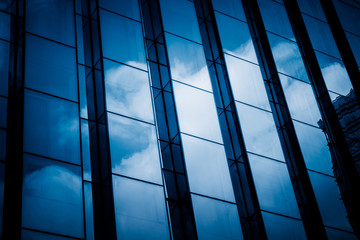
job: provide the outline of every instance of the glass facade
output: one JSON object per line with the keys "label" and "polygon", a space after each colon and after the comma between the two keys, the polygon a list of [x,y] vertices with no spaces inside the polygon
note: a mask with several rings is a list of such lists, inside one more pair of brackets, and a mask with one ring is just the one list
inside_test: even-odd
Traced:
{"label": "glass facade", "polygon": [[240,239],[360,239],[360,83],[360,31],[356,23],[360,22],[360,3],[347,0],[98,0],[4,0],[0,5],[0,239],[118,239],[231,240]]}

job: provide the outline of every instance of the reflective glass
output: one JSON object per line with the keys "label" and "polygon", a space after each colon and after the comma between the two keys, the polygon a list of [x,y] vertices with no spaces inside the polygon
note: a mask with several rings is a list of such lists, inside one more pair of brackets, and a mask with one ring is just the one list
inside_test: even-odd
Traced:
{"label": "reflective glass", "polygon": [[170,239],[168,230],[168,226],[163,188],[159,186],[117,176],[113,176],[114,201],[116,218],[117,238],[131,240],[136,239],[153,240],[151,239],[161,240]]}
{"label": "reflective glass", "polygon": [[[358,24],[356,24],[360,22],[360,9],[352,6],[348,4],[343,1],[338,0],[334,0],[333,2],[337,12],[340,20],[344,29],[354,33],[358,35],[360,35],[360,29]],[[359,5],[358,1],[353,1],[352,0],[353,4],[358,4],[357,6],[359,7]]]}
{"label": "reflective glass", "polygon": [[225,52],[239,57],[252,62],[257,63],[257,60],[255,51],[251,36],[249,30],[248,25],[245,23],[224,15],[216,12],[216,19],[223,48]]}
{"label": "reflective glass", "polygon": [[71,102],[46,95],[27,90],[25,91],[24,122],[24,151],[61,160],[73,163],[80,164],[80,151],[79,128],[79,122],[78,105]]}
{"label": "reflective glass", "polygon": [[226,65],[228,70],[231,86],[235,100],[236,100],[268,110],[270,110],[269,100],[268,99],[264,83],[259,66],[236,58],[225,54]]}
{"label": "reflective glass", "polygon": [[192,200],[196,224],[197,231],[199,240],[239,240],[243,239],[242,234],[239,218],[236,205],[204,197],[199,196],[192,194],[191,196]]}
{"label": "reflective glass", "polygon": [[296,121],[293,121],[294,126],[302,152],[307,168],[313,170],[321,172],[326,174],[333,175],[332,164],[331,157],[326,137],[322,130]]}
{"label": "reflective glass", "polygon": [[304,15],[303,14],[303,18],[310,38],[313,48],[320,51],[328,54],[335,57],[340,58],[341,58],[331,31],[329,25],[326,23],[308,16]]}
{"label": "reflective glass", "polygon": [[212,0],[213,6],[214,9],[221,12],[236,18],[246,21],[246,19],[244,11],[242,6],[241,1],[235,0]]}
{"label": "reflective glass", "polygon": [[342,231],[329,228],[325,228],[327,235],[329,240],[337,240],[341,239],[352,240],[358,240],[358,239],[355,234],[350,233]]}
{"label": "reflective glass", "polygon": [[216,110],[213,94],[187,86],[181,83],[173,82],[176,106],[177,110],[180,128],[181,132],[187,133],[193,135],[214,141],[222,143],[221,133]]}
{"label": "reflective glass", "polygon": [[346,32],[346,35],[352,50],[355,58],[357,62],[358,66],[360,66],[360,37],[354,35]]}
{"label": "reflective glass", "polygon": [[124,1],[112,0],[101,0],[99,1],[100,7],[101,7],[128,17],[135,19],[140,21],[140,17],[139,6],[138,0],[128,0]]}
{"label": "reflective glass", "polygon": [[351,92],[352,86],[347,72],[344,66],[342,61],[336,59],[324,54],[315,51],[321,70],[327,89],[335,92],[341,95],[346,96]]}
{"label": "reflective glass", "polygon": [[279,74],[280,79],[282,87],[284,91],[286,99],[292,118],[298,120],[317,126],[319,121],[321,117],[314,94],[313,90],[311,85],[294,79],[281,74]]}
{"label": "reflective glass", "polygon": [[342,229],[352,231],[351,227],[347,219],[347,214],[341,198],[337,183],[336,183],[334,178],[317,173],[312,172],[308,171],[309,175],[318,204],[322,217],[325,226],[330,226]]}
{"label": "reflective glass", "polygon": [[73,238],[68,238],[55,235],[54,235],[38,232],[26,230],[22,230],[21,233],[21,240],[69,240]]}
{"label": "reflective glass", "polygon": [[10,31],[11,15],[3,12],[0,12],[0,38],[7,40],[10,40]]}
{"label": "reflective glass", "polygon": [[186,167],[190,186],[190,191],[196,193],[233,202],[235,202],[235,200],[226,157],[223,145],[217,144],[182,134],[183,151],[184,151]]}
{"label": "reflective glass", "polygon": [[161,184],[161,178],[159,152],[157,144],[157,138],[155,128],[153,125],[148,124],[116,115],[108,113],[109,134],[112,166],[112,171],[116,173]]}
{"label": "reflective glass", "polygon": [[271,0],[258,0],[258,2],[260,10],[265,26],[266,30],[275,33],[292,40],[295,40],[289,20],[285,9],[284,5],[278,3]]}
{"label": "reflective glass", "polygon": [[74,0],[54,0],[48,1],[30,0],[26,0],[26,31],[37,34],[41,36],[67,44],[73,46],[75,45],[75,38],[74,7]]}
{"label": "reflective glass", "polygon": [[28,34],[26,36],[26,45],[25,62],[26,60],[25,69],[25,86],[31,88],[51,94],[72,100],[77,102],[77,82],[76,59],[76,53],[75,49]]}
{"label": "reflective glass", "polygon": [[168,50],[168,54],[170,63],[171,75],[173,79],[183,82],[190,85],[210,91],[212,91],[211,84],[204,53],[203,46],[181,38],[168,34],[166,34],[166,39]]}
{"label": "reflective glass", "polygon": [[300,218],[300,216],[292,185],[289,174],[286,164],[261,157],[249,153],[249,158],[251,169],[255,184],[256,190],[260,205],[260,208],[263,210],[269,211],[296,218]]}
{"label": "reflective glass", "polygon": [[81,119],[81,133],[82,155],[83,175],[84,180],[90,181],[92,180],[91,169],[90,147],[89,134],[89,130],[88,121]]}
{"label": "reflective glass", "polygon": [[6,128],[7,122],[7,105],[8,101],[7,98],[0,97],[0,114],[1,112],[0,119],[0,127],[2,127]]}
{"label": "reflective glass", "polygon": [[5,160],[6,156],[6,131],[2,129],[0,129],[0,160]]}
{"label": "reflective glass", "polygon": [[324,21],[327,21],[323,10],[321,4],[319,0],[298,0],[299,7],[302,12],[320,19]]}
{"label": "reflective glass", "polygon": [[282,151],[278,135],[272,114],[240,103],[236,103],[237,108],[240,121],[247,151],[262,155],[268,157],[284,161],[284,157]]}
{"label": "reflective glass", "polygon": [[186,0],[160,0],[161,13],[163,18],[164,30],[197,42],[201,44],[201,38],[197,19],[195,10],[194,3]]}
{"label": "reflective glass", "polygon": [[153,123],[154,122],[151,96],[148,73],[131,67],[106,60],[104,60],[105,78],[106,99],[107,109],[109,111],[117,113],[142,120]]}
{"label": "reflective glass", "polygon": [[86,90],[86,84],[85,71],[85,67],[79,64],[78,67],[79,88],[79,95],[80,113],[80,117],[87,119],[88,117],[87,97]]}
{"label": "reflective glass", "polygon": [[143,69],[147,70],[144,45],[142,33],[141,23],[134,21],[106,11],[100,10],[100,19],[102,42],[103,56],[133,66]]}
{"label": "reflective glass", "polygon": [[22,203],[22,227],[29,228],[70,236],[82,238],[84,235],[82,187],[81,172],[81,168],[71,165],[29,155],[24,155]]}
{"label": "reflective glass", "polygon": [[303,226],[302,222],[297,220],[288,218],[273,214],[264,212],[262,212],[262,214],[266,230],[267,236],[269,240],[286,240],[290,239],[295,240],[300,240],[307,239]]}
{"label": "reflective glass", "polygon": [[1,1],[0,2],[0,9],[10,12],[11,10],[11,4],[12,0],[3,0]]}
{"label": "reflective glass", "polygon": [[8,92],[9,64],[9,57],[10,59],[9,52],[10,44],[7,42],[0,40],[0,95],[7,96],[8,96]]}
{"label": "reflective glass", "polygon": [[85,213],[86,233],[86,239],[89,240],[94,240],[94,227],[93,208],[92,188],[92,187],[91,183],[87,182],[84,182],[84,197]]}
{"label": "reflective glass", "polygon": [[277,69],[280,72],[295,78],[300,79],[304,81],[309,82],[305,67],[298,47],[296,43],[275,35],[268,32],[268,37]]}
{"label": "reflective glass", "polygon": [[2,236],[2,232],[3,216],[3,212],[4,194],[4,183],[5,167],[3,163],[0,163],[0,236]]}

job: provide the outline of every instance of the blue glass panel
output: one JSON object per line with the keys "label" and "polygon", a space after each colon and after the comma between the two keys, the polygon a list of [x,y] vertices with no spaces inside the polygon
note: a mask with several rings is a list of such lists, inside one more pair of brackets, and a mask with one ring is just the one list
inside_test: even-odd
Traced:
{"label": "blue glass panel", "polygon": [[94,240],[94,227],[93,208],[92,188],[92,187],[91,183],[87,182],[84,182],[84,197],[85,213],[86,233],[86,239],[89,240]]}
{"label": "blue glass panel", "polygon": [[10,31],[11,15],[3,12],[0,12],[0,38],[8,40],[10,40]]}
{"label": "blue glass panel", "polygon": [[309,175],[318,204],[322,217],[325,226],[330,226],[342,229],[352,231],[351,227],[347,219],[347,214],[341,198],[339,190],[334,178],[317,173],[312,172],[308,171]]}
{"label": "blue glass panel", "polygon": [[225,55],[226,64],[230,80],[231,86],[235,100],[243,102],[268,110],[270,110],[269,100],[268,99],[264,83],[259,66],[230,56],[229,55]]}
{"label": "blue glass panel", "polygon": [[148,73],[131,67],[106,60],[104,60],[105,78],[106,99],[107,109],[109,111],[153,123],[154,121],[150,87],[149,82]]}
{"label": "blue glass panel", "polygon": [[10,12],[11,10],[11,4],[12,0],[3,0],[1,1],[0,2],[0,9]]}
{"label": "blue glass panel", "polygon": [[360,37],[354,35],[346,32],[346,35],[352,50],[358,65],[359,67],[360,65]]}
{"label": "blue glass panel", "polygon": [[168,229],[168,225],[165,207],[165,202],[163,188],[159,186],[117,176],[113,176],[113,180],[114,198],[116,219],[117,237],[119,239],[135,240],[136,239],[154,239],[161,240],[170,239]]}
{"label": "blue glass panel", "polygon": [[73,163],[80,164],[79,117],[77,106],[77,104],[64,100],[27,90],[25,93],[24,128],[24,151]]}
{"label": "blue glass panel", "polygon": [[[77,36],[76,34],[77,40],[77,49],[78,59],[78,63],[83,64],[85,64],[84,44],[84,40],[83,38],[84,36],[83,31],[83,27],[82,16],[78,15],[76,15],[76,30]],[[81,0],[75,0],[78,2],[83,1]]]}
{"label": "blue glass panel", "polygon": [[81,172],[81,168],[71,165],[29,155],[24,155],[22,203],[22,226],[28,228],[40,230],[53,233],[82,238],[84,235],[82,187]]}
{"label": "blue glass panel", "polygon": [[345,96],[349,94],[352,88],[352,85],[347,72],[342,61],[339,60],[318,52],[315,52],[320,66],[321,70],[327,89],[335,92],[341,95]]}
{"label": "blue glass panel", "polygon": [[81,119],[81,134],[82,154],[83,174],[83,179],[89,181],[93,180],[92,179],[91,170],[91,163],[89,135],[89,130],[88,121]]}
{"label": "blue glass panel", "polygon": [[38,232],[26,230],[22,230],[21,233],[21,240],[70,240],[74,238],[68,238],[55,235],[54,235]]}
{"label": "blue glass panel", "polygon": [[282,151],[278,135],[272,114],[240,103],[236,103],[237,108],[240,121],[242,128],[244,138],[247,151],[251,152],[279,160],[284,161],[284,157]]}
{"label": "blue glass panel", "polygon": [[299,210],[297,204],[289,174],[286,164],[261,157],[249,153],[249,157],[251,168],[252,174],[254,179],[256,190],[258,197],[261,209],[264,210],[274,212],[280,214],[297,218],[300,218]]}
{"label": "blue glass panel", "polygon": [[199,240],[239,240],[243,239],[241,229],[239,218],[236,205],[204,197],[198,196],[193,194],[191,195],[195,217],[197,231]]}
{"label": "blue glass panel", "polygon": [[246,19],[244,11],[242,6],[241,1],[235,0],[212,0],[213,5],[214,9],[221,12],[236,18],[246,21]]}
{"label": "blue glass panel", "polygon": [[323,20],[323,21],[327,21],[323,10],[321,4],[319,0],[298,0],[299,7],[302,12],[317,18]]}
{"label": "blue glass panel", "polygon": [[321,129],[317,128],[294,121],[293,121],[295,129],[299,142],[303,155],[307,168],[313,170],[328,174],[333,176],[331,157],[327,143],[326,137]]}
{"label": "blue glass panel", "polygon": [[104,57],[105,57],[140,68],[145,70],[147,69],[144,45],[142,33],[141,23],[110,13],[106,11],[100,11],[100,20],[102,41],[103,53]]}
{"label": "blue glass panel", "polygon": [[181,136],[182,140],[186,166],[189,182],[191,192],[225,200],[235,202],[235,200],[226,157],[223,145],[217,144],[182,134]]}
{"label": "blue glass panel", "polygon": [[1,112],[0,119],[0,127],[2,127],[6,128],[7,122],[7,105],[8,101],[7,98],[0,97],[0,114]]}
{"label": "blue glass panel", "polygon": [[335,57],[340,58],[341,58],[331,31],[329,25],[326,23],[308,16],[304,15],[303,14],[303,18],[310,38],[313,48],[320,51],[328,54]]}
{"label": "blue glass panel", "polygon": [[7,42],[0,40],[0,95],[7,96],[8,96],[8,92],[9,64],[9,52],[10,44]]}
{"label": "blue glass panel", "polygon": [[360,5],[358,1],[352,1],[351,0],[352,4],[357,4],[355,8],[347,3],[345,3],[349,1],[344,1],[334,0],[333,2],[340,19],[341,22],[344,29],[354,33],[358,35],[360,35],[360,29],[358,24],[356,24],[360,22],[360,11],[359,9]]}
{"label": "blue glass panel", "polygon": [[210,91],[212,91],[211,84],[204,53],[203,46],[178,37],[166,33],[166,39],[170,64],[171,74],[172,78],[190,85]]}
{"label": "blue glass panel", "polygon": [[1,129],[0,130],[0,160],[5,160],[6,156],[6,131]]}
{"label": "blue glass panel", "polygon": [[222,143],[222,139],[215,104],[213,94],[187,86],[183,84],[177,82],[173,82],[176,106],[178,114],[180,128],[181,132],[187,133],[193,135],[221,143]]}
{"label": "blue glass panel", "polygon": [[257,60],[255,51],[249,30],[248,25],[245,23],[224,15],[216,12],[216,19],[223,48],[225,52],[239,57],[252,62],[257,63]]}
{"label": "blue glass panel", "polygon": [[3,216],[3,212],[4,194],[4,185],[5,165],[2,163],[0,163],[0,236],[2,236],[2,232]]}
{"label": "blue glass panel", "polygon": [[263,217],[266,230],[267,236],[269,240],[286,240],[290,239],[295,240],[300,240],[307,239],[303,226],[302,222],[297,220],[284,217],[277,215],[272,214],[270,213],[262,212]]}
{"label": "blue glass panel", "polygon": [[296,43],[270,33],[268,33],[268,37],[277,69],[280,72],[295,78],[300,79],[304,81],[309,82],[305,67],[301,56],[300,52]]}
{"label": "blue glass panel", "polygon": [[289,20],[285,9],[284,5],[278,3],[271,0],[258,0],[258,2],[260,10],[265,26],[266,30],[275,33],[292,40],[295,40]]}
{"label": "blue glass panel", "polygon": [[101,0],[99,1],[100,7],[104,8],[113,12],[115,12],[128,17],[133,18],[140,21],[140,17],[139,6],[138,0],[128,0],[124,1],[112,0]]}
{"label": "blue glass panel", "polygon": [[317,124],[321,117],[314,94],[313,90],[311,85],[294,79],[281,74],[279,74],[280,79],[282,87],[284,91],[286,99],[292,118],[298,120],[317,126]]}
{"label": "blue glass panel", "polygon": [[110,145],[112,164],[112,172],[136,178],[161,184],[162,183],[160,167],[159,152],[157,144],[157,139],[155,127],[152,125],[126,118],[113,114],[108,113],[108,118]]}
{"label": "blue glass panel", "polygon": [[79,88],[79,95],[80,113],[80,117],[87,119],[88,117],[87,97],[86,88],[85,68],[85,67],[81,65],[78,65],[78,70]]}
{"label": "blue glass panel", "polygon": [[75,101],[77,101],[77,83],[76,60],[76,53],[75,49],[59,44],[28,34],[26,36],[26,45],[25,62],[26,60],[25,69],[25,86],[31,88],[51,94],[55,95]]}
{"label": "blue glass panel", "polygon": [[75,36],[74,7],[74,0],[56,0],[48,1],[30,0],[26,0],[26,31],[37,34],[53,40],[54,40],[73,46],[75,45]]}
{"label": "blue glass panel", "polygon": [[161,13],[163,18],[164,30],[197,42],[201,44],[201,38],[197,19],[194,5],[192,2],[184,0],[160,0]]}
{"label": "blue glass panel", "polygon": [[341,239],[352,240],[358,240],[358,239],[355,234],[350,233],[342,231],[329,228],[325,228],[327,235],[329,240],[337,240]]}

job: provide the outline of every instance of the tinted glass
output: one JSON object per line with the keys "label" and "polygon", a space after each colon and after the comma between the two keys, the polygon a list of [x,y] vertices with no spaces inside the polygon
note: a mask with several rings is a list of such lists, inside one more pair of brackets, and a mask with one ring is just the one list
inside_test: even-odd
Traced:
{"label": "tinted glass", "polygon": [[92,191],[92,187],[91,183],[87,182],[84,182],[84,197],[85,213],[86,233],[86,239],[89,240],[93,240],[94,238],[94,228],[93,209],[93,204]]}
{"label": "tinted glass", "polygon": [[7,102],[8,104],[7,98],[0,97],[0,114],[1,112],[0,119],[0,127],[2,127],[6,128],[7,118]]}
{"label": "tinted glass", "polygon": [[10,40],[10,31],[11,15],[3,12],[0,12],[0,38],[8,40]]}
{"label": "tinted glass", "polygon": [[201,44],[201,38],[198,24],[194,5],[192,2],[185,0],[160,0],[161,12],[164,26],[164,30],[186,38],[197,42]]}
{"label": "tinted glass", "polygon": [[191,195],[195,217],[197,231],[199,240],[239,240],[243,239],[237,209],[235,204],[226,203],[224,202],[199,196],[193,194]]}
{"label": "tinted glass", "polygon": [[55,0],[49,1],[27,0],[26,3],[26,30],[33,33],[43,36],[50,39],[54,40],[73,46],[75,45],[75,37],[74,30],[75,32],[74,13],[74,0]]}
{"label": "tinted glass", "polygon": [[273,158],[284,161],[284,159],[278,135],[272,114],[240,103],[236,103],[244,138],[247,151],[262,155],[268,157]]}
{"label": "tinted glass", "polygon": [[270,107],[262,76],[260,70],[259,66],[236,58],[225,54],[225,58],[229,76],[230,80],[231,86],[235,100],[236,100],[268,110],[270,110]]}
{"label": "tinted glass", "polygon": [[303,226],[302,222],[297,220],[284,217],[277,215],[272,214],[270,213],[262,212],[262,215],[264,220],[267,236],[269,240],[289,240],[287,239],[300,240],[307,239]]}
{"label": "tinted glass", "polygon": [[7,96],[8,96],[8,91],[9,65],[9,50],[10,44],[7,42],[0,40],[0,95]]}
{"label": "tinted glass", "polygon": [[25,91],[24,130],[24,151],[61,160],[73,163],[80,164],[79,118],[78,108],[77,104],[64,100],[31,91]]}
{"label": "tinted glass", "polygon": [[161,183],[160,163],[157,142],[157,138],[154,125],[152,125],[126,118],[113,114],[108,113],[109,132],[112,167],[112,172],[140,179],[158,183]]}
{"label": "tinted glass", "polygon": [[112,61],[104,60],[105,76],[106,100],[107,110],[127,116],[143,120],[149,122],[153,123],[153,112],[150,88],[149,84],[148,73],[125,65],[118,64]]}
{"label": "tinted glass", "polygon": [[358,238],[354,234],[342,231],[329,228],[325,228],[327,233],[328,239],[331,240],[345,239],[348,240],[357,240]]}
{"label": "tinted glass", "polygon": [[257,63],[257,60],[255,50],[253,44],[247,24],[245,23],[219,13],[216,13],[216,19],[223,48],[225,52],[239,57],[252,62]]}
{"label": "tinted glass", "polygon": [[166,239],[170,239],[165,206],[164,192],[162,187],[134,180],[117,176],[113,176],[114,198],[116,219],[117,237],[119,239],[126,239],[130,240],[135,239],[157,239],[161,240]]}
{"label": "tinted glass", "polygon": [[300,218],[299,212],[292,185],[289,174],[286,164],[261,157],[251,154],[249,154],[250,165],[255,184],[256,190],[260,205],[261,209],[293,217]]}
{"label": "tinted glass", "polygon": [[83,175],[84,180],[91,181],[92,178],[91,173],[90,145],[89,136],[89,130],[88,121],[81,119],[81,133],[82,155]]}
{"label": "tinted glass", "polygon": [[88,117],[87,97],[86,90],[86,84],[85,71],[85,67],[79,64],[78,67],[79,88],[79,96],[80,112],[80,116],[87,119]]}
{"label": "tinted glass", "polygon": [[81,168],[79,167],[29,155],[24,155],[22,210],[22,226],[25,227],[64,235],[82,238],[84,235],[82,193]]}
{"label": "tinted glass", "polygon": [[348,4],[343,1],[335,0],[333,2],[335,6],[337,12],[339,16],[341,22],[344,29],[354,33],[358,35],[360,35],[360,29],[358,24],[360,20],[360,12],[359,8],[360,6],[358,2],[359,1],[352,1],[353,4],[357,4],[357,8],[352,6]]}
{"label": "tinted glass", "polygon": [[11,4],[12,0],[3,0],[1,1],[0,2],[0,9],[7,11],[11,11]]}
{"label": "tinted glass", "polygon": [[27,44],[25,56],[25,86],[31,88],[75,101],[77,101],[77,83],[76,60],[76,53],[75,49],[27,34],[26,37],[26,44]]}
{"label": "tinted glass", "polygon": [[302,12],[310,15],[320,19],[324,21],[326,21],[326,18],[320,2],[319,0],[298,0],[299,7]]}
{"label": "tinted glass", "polygon": [[74,238],[68,238],[54,235],[38,232],[26,230],[22,230],[21,233],[21,240],[69,240]]}
{"label": "tinted glass", "polygon": [[115,12],[128,17],[133,18],[137,20],[140,20],[140,16],[138,0],[128,0],[124,1],[112,0],[100,0],[99,2],[100,6],[113,12]]}
{"label": "tinted glass", "polygon": [[178,37],[166,33],[166,38],[172,78],[190,85],[204,89],[209,91],[213,91],[212,90],[210,79],[207,67],[204,53],[203,46]]}
{"label": "tinted glass", "polygon": [[180,83],[175,82],[173,83],[175,98],[176,106],[178,114],[180,129],[182,132],[197,136],[214,141],[222,143],[222,141],[220,129],[217,115],[214,101],[213,94],[200,90],[185,85]]}
{"label": "tinted glass", "polygon": [[189,180],[190,190],[192,192],[229,201],[235,202],[227,161],[223,145],[217,144],[182,134],[182,140],[185,158],[186,167]]}
{"label": "tinted glass", "polygon": [[5,167],[3,163],[0,163],[0,236],[2,236],[2,232],[3,216],[3,212],[4,194],[4,183]]}
{"label": "tinted glass", "polygon": [[6,156],[6,131],[2,129],[0,129],[0,160],[5,160]]}
{"label": "tinted glass", "polygon": [[214,9],[221,12],[236,18],[246,21],[245,13],[241,4],[241,1],[235,0],[212,0],[213,5]]}
{"label": "tinted glass", "polygon": [[354,35],[350,33],[346,33],[346,35],[352,50],[358,65],[359,67],[360,65],[360,37]]}
{"label": "tinted glass", "polygon": [[110,13],[106,11],[100,11],[100,19],[103,53],[104,57],[105,57],[130,65],[143,69],[147,69],[145,62],[146,61],[145,54],[142,32],[141,23]]}

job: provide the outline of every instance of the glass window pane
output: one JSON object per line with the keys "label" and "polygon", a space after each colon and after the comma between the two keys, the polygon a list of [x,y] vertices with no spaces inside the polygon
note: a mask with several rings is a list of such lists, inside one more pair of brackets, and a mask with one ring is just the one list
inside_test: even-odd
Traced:
{"label": "glass window pane", "polygon": [[321,5],[320,1],[316,0],[298,0],[299,7],[302,12],[310,15],[320,19],[324,21],[327,21]]}
{"label": "glass window pane", "polygon": [[0,95],[7,96],[8,96],[8,92],[9,64],[9,52],[10,44],[7,42],[0,40]]}
{"label": "glass window pane", "polygon": [[10,31],[11,15],[3,12],[0,12],[0,38],[7,40],[10,40]]}
{"label": "glass window pane", "polygon": [[26,230],[22,230],[21,233],[21,240],[70,240],[74,238],[68,238],[55,235],[54,235],[38,232]]}
{"label": "glass window pane", "polygon": [[70,236],[82,238],[84,234],[82,191],[81,168],[71,165],[29,155],[24,155],[23,183],[22,216],[22,226],[28,228]]}
{"label": "glass window pane", "polygon": [[343,64],[343,62],[339,60],[318,52],[315,52],[321,69],[322,73],[327,89],[335,92],[344,96],[347,96],[350,92],[352,88],[352,84],[351,83],[347,72]]}
{"label": "glass window pane", "polygon": [[83,179],[88,181],[92,181],[91,166],[90,144],[89,135],[89,128],[88,121],[81,119],[81,134],[82,154],[83,174]]}
{"label": "glass window pane", "polygon": [[300,79],[304,81],[309,82],[305,67],[301,56],[300,52],[296,43],[270,33],[267,33],[268,37],[277,69],[280,72],[295,78]]}
{"label": "glass window pane", "polygon": [[2,236],[2,232],[3,218],[3,212],[4,194],[4,183],[5,167],[3,163],[0,163],[0,236]]}
{"label": "glass window pane", "polygon": [[357,4],[355,8],[344,1],[334,0],[333,2],[335,6],[337,12],[339,16],[341,22],[344,29],[354,33],[360,36],[360,32],[359,25],[354,23],[359,23],[360,21],[360,12],[359,8],[360,6],[358,2],[359,1],[352,1],[353,4]]}
{"label": "glass window pane", "polygon": [[279,160],[284,161],[284,157],[282,151],[278,135],[272,114],[240,103],[236,103],[237,108],[240,121],[247,151],[251,152]]}
{"label": "glass window pane", "polygon": [[181,134],[183,146],[186,166],[189,182],[191,192],[197,193],[208,196],[234,202],[235,200],[226,157],[223,145],[221,145],[210,142],[182,134]]}
{"label": "glass window pane", "polygon": [[213,6],[214,9],[221,12],[226,14],[244,21],[246,21],[246,19],[244,11],[242,6],[241,1],[235,0],[212,0]]}
{"label": "glass window pane", "polygon": [[195,10],[194,3],[186,0],[160,0],[161,13],[163,18],[164,30],[197,42],[201,44],[201,38],[197,19]]}
{"label": "glass window pane", "polygon": [[252,172],[261,209],[264,210],[269,211],[296,218],[300,218],[299,210],[297,204],[289,174],[286,164],[254,155],[249,153],[249,158]]}
{"label": "glass window pane", "polygon": [[181,132],[187,133],[193,135],[207,139],[217,142],[222,143],[222,139],[216,110],[214,101],[213,94],[187,86],[181,83],[173,82],[175,97],[176,106],[178,114],[180,128]]}
{"label": "glass window pane", "polygon": [[267,236],[269,240],[285,240],[289,239],[296,240],[300,240],[307,239],[303,226],[302,222],[297,220],[288,218],[273,214],[264,212],[262,212],[262,215],[264,220]]}
{"label": "glass window pane", "polygon": [[239,57],[252,62],[257,63],[257,60],[255,51],[251,36],[249,30],[248,25],[245,23],[224,15],[216,12],[216,19],[223,48],[225,52]]}
{"label": "glass window pane", "polygon": [[0,127],[2,127],[6,128],[7,122],[7,104],[8,102],[6,98],[0,97],[0,114],[1,112],[0,119]]}
{"label": "glass window pane", "polygon": [[165,207],[165,201],[163,189],[162,187],[134,180],[117,176],[113,176],[114,196],[116,220],[117,236],[118,239],[125,239],[129,240],[136,239],[158,239],[156,240],[170,239],[168,229],[168,225]]}
{"label": "glass window pane", "polygon": [[341,198],[339,190],[334,178],[317,173],[308,171],[310,178],[318,204],[323,220],[323,221],[326,226],[330,226],[342,229],[352,231],[351,227],[347,219],[347,214]]}
{"label": "glass window pane", "polygon": [[127,116],[153,123],[154,122],[151,96],[148,73],[128,66],[119,64],[108,60],[104,60],[105,78],[106,98],[107,110]]}
{"label": "glass window pane", "polygon": [[178,37],[166,33],[166,39],[170,64],[171,74],[172,78],[179,81],[205,90],[212,91],[210,79],[204,53],[203,46]]}
{"label": "glass window pane", "polygon": [[87,182],[84,182],[84,195],[85,213],[86,233],[86,239],[89,240],[94,240],[94,227],[93,208],[92,188],[92,187],[91,183]]}
{"label": "glass window pane", "polygon": [[79,95],[80,113],[80,117],[87,119],[88,119],[88,112],[87,101],[86,84],[85,71],[85,67],[79,64],[78,67],[79,88]]}
{"label": "glass window pane", "polygon": [[106,9],[120,14],[125,16],[141,21],[140,17],[139,6],[138,0],[128,0],[124,1],[112,0],[100,0],[99,2],[100,6]]}
{"label": "glass window pane", "polygon": [[360,37],[354,35],[346,32],[346,35],[352,50],[358,65],[359,67],[360,65]]}
{"label": "glass window pane", "polygon": [[112,171],[116,173],[161,184],[161,178],[159,152],[157,144],[157,139],[155,127],[152,125],[126,118],[113,114],[108,113],[109,134],[112,166]]}
{"label": "glass window pane", "polygon": [[0,160],[5,160],[6,156],[6,131],[2,129],[0,129]]}
{"label": "glass window pane", "polygon": [[254,64],[249,63],[239,59],[232,57],[228,55],[225,55],[226,65],[228,70],[231,86],[234,96],[235,100],[236,100],[268,110],[270,110],[270,106],[261,72],[259,66]]}
{"label": "glass window pane", "polygon": [[239,240],[243,239],[242,234],[241,228],[236,205],[204,197],[198,196],[193,194],[191,195],[195,217],[197,231],[199,240]]}
{"label": "glass window pane", "polygon": [[12,0],[3,0],[1,1],[0,2],[0,9],[10,12],[11,10],[11,4]]}
{"label": "glass window pane", "polygon": [[77,83],[76,60],[76,53],[75,49],[28,34],[26,36],[26,45],[25,62],[26,60],[25,69],[25,86],[31,88],[51,94],[72,100],[77,102]]}
{"label": "glass window pane", "polygon": [[329,228],[325,228],[327,235],[329,240],[337,240],[341,239],[352,240],[358,240],[358,239],[355,234],[350,233],[342,231]]}
{"label": "glass window pane", "polygon": [[26,3],[26,31],[37,34],[53,40],[54,40],[73,46],[75,45],[75,40],[74,5],[74,0],[55,0],[49,1],[27,0]]}
{"label": "glass window pane", "polygon": [[319,111],[312,87],[311,85],[294,79],[281,74],[279,74],[281,82],[282,87],[284,91],[286,99],[292,118],[317,126],[320,119],[321,121],[321,116]]}
{"label": "glass window pane", "polygon": [[141,23],[134,21],[106,11],[100,11],[100,19],[102,42],[103,56],[133,66],[146,70],[147,69],[146,62],[144,45],[142,33]]}
{"label": "glass window pane", "polygon": [[79,129],[79,122],[78,105],[71,102],[46,95],[27,90],[25,91],[24,130],[24,151],[61,160],[73,163],[80,164],[80,152]]}

